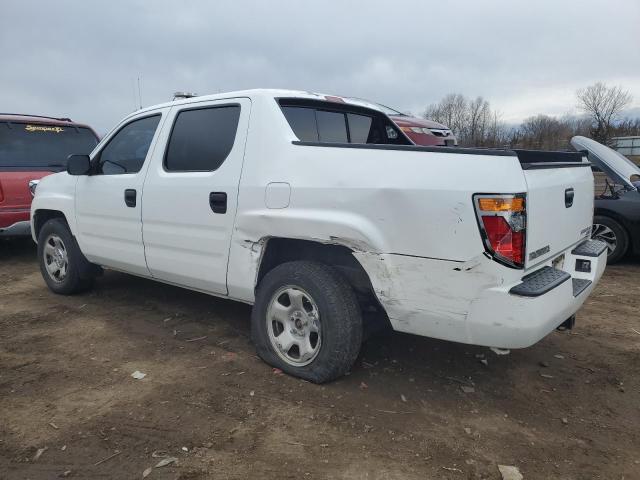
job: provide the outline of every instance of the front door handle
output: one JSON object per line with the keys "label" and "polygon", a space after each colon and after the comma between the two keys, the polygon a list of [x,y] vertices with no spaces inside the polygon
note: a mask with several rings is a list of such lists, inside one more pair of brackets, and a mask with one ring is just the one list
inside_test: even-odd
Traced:
{"label": "front door handle", "polygon": [[124,193],[124,197],[125,203],[128,207],[132,207],[130,208],[136,207],[136,201],[137,193],[135,189],[126,189]]}
{"label": "front door handle", "polygon": [[209,201],[210,207],[214,213],[225,214],[227,210],[227,194],[224,192],[211,192],[209,196]]}

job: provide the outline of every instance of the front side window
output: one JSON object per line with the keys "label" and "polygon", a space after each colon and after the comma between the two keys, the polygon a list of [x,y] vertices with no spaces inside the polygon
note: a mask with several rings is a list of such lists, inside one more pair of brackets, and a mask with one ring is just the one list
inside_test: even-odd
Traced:
{"label": "front side window", "polygon": [[240,114],[240,105],[229,105],[225,106],[201,108],[181,111],[175,121],[167,149],[164,166],[167,171],[213,171],[219,168],[232,150],[235,140]]}
{"label": "front side window", "polygon": [[160,120],[160,115],[152,116],[132,121],[121,129],[111,138],[106,146],[100,153],[98,162],[97,173],[108,175],[134,173],[139,172],[143,165],[158,125]]}

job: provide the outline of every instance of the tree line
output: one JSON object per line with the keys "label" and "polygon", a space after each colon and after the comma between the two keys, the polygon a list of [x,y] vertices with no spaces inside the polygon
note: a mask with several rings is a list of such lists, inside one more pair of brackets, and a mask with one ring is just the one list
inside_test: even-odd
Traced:
{"label": "tree line", "polygon": [[569,148],[569,140],[576,135],[588,136],[604,144],[611,144],[614,137],[640,135],[640,118],[622,118],[622,112],[632,103],[632,97],[629,92],[618,86],[609,86],[601,82],[576,91],[576,105],[583,115],[568,115],[557,117],[542,114],[529,117],[516,126],[508,126],[502,120],[499,112],[491,107],[490,103],[481,96],[473,99],[458,93],[447,94],[442,100],[427,107],[421,116],[442,123],[452,129],[461,146],[522,148],[527,149],[560,150]]}

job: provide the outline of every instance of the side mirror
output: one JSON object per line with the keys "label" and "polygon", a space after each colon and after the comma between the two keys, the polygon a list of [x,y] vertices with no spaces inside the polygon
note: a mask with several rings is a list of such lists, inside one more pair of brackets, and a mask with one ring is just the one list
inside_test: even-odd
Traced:
{"label": "side mirror", "polygon": [[89,175],[91,168],[90,157],[87,155],[77,154],[73,154],[68,157],[67,170],[68,174],[73,175]]}

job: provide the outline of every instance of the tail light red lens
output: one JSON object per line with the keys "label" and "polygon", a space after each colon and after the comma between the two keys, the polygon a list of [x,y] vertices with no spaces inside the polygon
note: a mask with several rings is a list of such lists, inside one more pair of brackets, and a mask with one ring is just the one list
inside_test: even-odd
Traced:
{"label": "tail light red lens", "polygon": [[526,220],[525,194],[514,194],[512,195],[478,195],[474,196],[476,211],[481,232],[486,248],[492,255],[495,260],[512,267],[523,268],[525,260]]}

